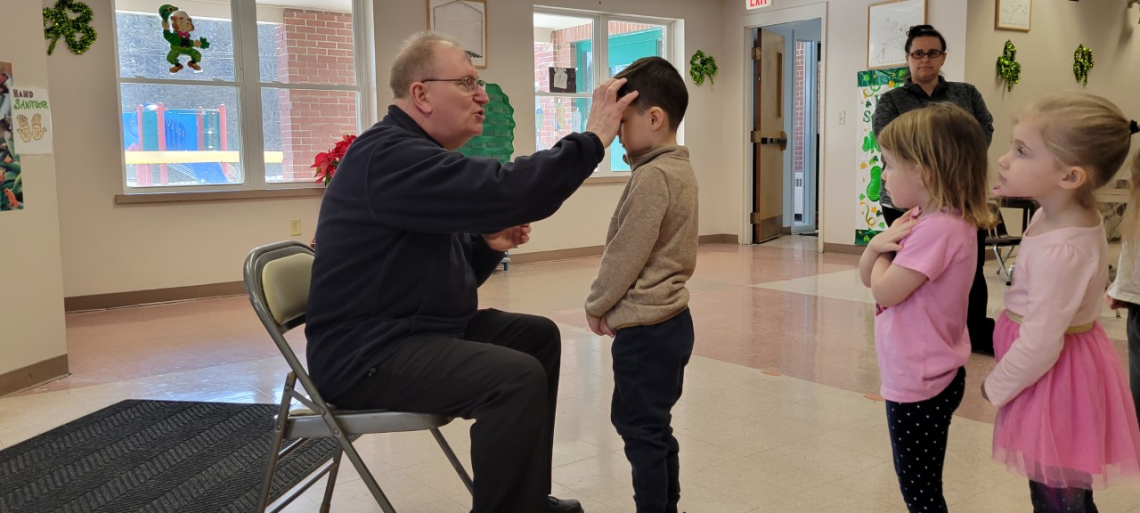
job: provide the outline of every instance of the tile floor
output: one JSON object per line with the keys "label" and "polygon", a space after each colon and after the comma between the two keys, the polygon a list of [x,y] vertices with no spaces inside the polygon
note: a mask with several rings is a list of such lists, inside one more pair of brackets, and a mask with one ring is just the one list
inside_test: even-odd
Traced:
{"label": "tile floor", "polygon": [[[894,475],[882,403],[872,399],[879,387],[873,343],[872,300],[857,278],[857,257],[815,253],[816,238],[793,235],[763,246],[713,245],[701,247],[697,272],[690,284],[697,337],[694,356],[686,374],[686,390],[674,413],[674,425],[681,444],[683,510],[692,513],[905,512]],[[138,398],[274,403],[287,369],[242,296],[181,303],[67,315],[71,376],[0,400],[0,449],[123,399]],[[493,276],[480,292],[483,306],[544,315],[558,321],[565,338],[553,474],[555,495],[580,499],[590,513],[634,511],[628,466],[608,417],[612,379],[608,340],[586,331],[581,305],[598,265],[597,257],[517,266]],[[993,365],[992,358],[973,356],[968,365],[968,394],[952,426],[945,475],[946,496],[953,512],[1030,512],[1027,484],[988,459],[994,410],[974,392]],[[398,510],[409,513],[468,512],[469,496],[427,433],[366,436],[357,445]],[[337,512],[380,511],[351,467],[342,471],[332,509]],[[1096,493],[1099,508],[1104,513],[1140,513],[1140,482]],[[468,422],[458,420],[443,431],[466,462]],[[1101,319],[1123,358],[1125,324],[1106,310]],[[318,484],[288,509],[297,512],[316,511],[324,486]],[[1003,284],[992,262],[988,268],[992,313],[1000,312]],[[301,332],[289,336],[298,352],[304,352]]]}

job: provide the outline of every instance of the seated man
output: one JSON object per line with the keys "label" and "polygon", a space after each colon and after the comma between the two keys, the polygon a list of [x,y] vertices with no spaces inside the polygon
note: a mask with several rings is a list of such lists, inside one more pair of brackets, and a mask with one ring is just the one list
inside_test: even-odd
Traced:
{"label": "seated man", "polygon": [[578,501],[550,498],[551,460],[561,348],[560,333],[553,322],[541,317],[477,309],[477,287],[489,277],[505,251],[529,240],[529,223],[550,216],[591,174],[616,136],[623,111],[638,94],[616,97],[625,80],[608,80],[595,91],[587,132],[568,135],[552,148],[504,165],[493,159],[465,157],[455,150],[481,132],[487,95],[466,52],[454,41],[438,34],[422,33],[409,39],[393,64],[390,84],[396,99],[383,120],[365,132],[350,146],[324,196],[316,234],[320,249],[313,266],[306,331],[308,368],[322,395],[340,408],[425,412],[472,419],[473,513],[582,512]]}

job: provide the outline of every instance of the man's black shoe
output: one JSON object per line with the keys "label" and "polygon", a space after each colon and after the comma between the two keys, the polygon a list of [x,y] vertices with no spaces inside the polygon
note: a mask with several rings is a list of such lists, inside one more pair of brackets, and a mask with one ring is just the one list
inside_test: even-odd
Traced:
{"label": "man's black shoe", "polygon": [[584,511],[579,501],[571,499],[562,500],[548,495],[548,506],[547,511],[554,513],[583,513]]}

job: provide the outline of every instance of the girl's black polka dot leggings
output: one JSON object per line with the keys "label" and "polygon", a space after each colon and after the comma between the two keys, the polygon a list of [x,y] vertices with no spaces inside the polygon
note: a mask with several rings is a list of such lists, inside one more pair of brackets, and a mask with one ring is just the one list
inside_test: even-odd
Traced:
{"label": "girl's black polka dot leggings", "polygon": [[886,411],[895,467],[904,501],[911,513],[938,513],[948,511],[943,494],[942,475],[949,429],[953,413],[961,403],[964,393],[966,372],[964,367],[959,369],[955,378],[940,394],[928,400],[912,403],[886,402]]}

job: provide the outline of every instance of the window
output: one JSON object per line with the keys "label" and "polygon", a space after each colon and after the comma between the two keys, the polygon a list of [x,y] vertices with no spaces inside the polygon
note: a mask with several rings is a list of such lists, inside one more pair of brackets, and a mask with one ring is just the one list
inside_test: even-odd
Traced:
{"label": "window", "polygon": [[311,164],[316,153],[330,149],[344,134],[360,132],[367,109],[363,75],[362,29],[352,22],[361,18],[367,0],[185,0],[177,4],[194,21],[190,40],[207,39],[210,47],[200,50],[200,71],[189,65],[192,55],[172,56],[171,45],[163,36],[162,21],[156,6],[145,0],[116,0],[116,25],[126,192],[229,190],[261,189],[314,184]]}
{"label": "window", "polygon": [[[672,23],[666,20],[633,19],[601,14],[568,13],[550,10],[536,10],[534,16],[536,146],[538,150],[550,148],[568,133],[585,130],[594,86],[615,75],[637,59],[649,56],[658,56],[671,59],[668,44]],[[629,173],[630,167],[623,161],[624,151],[616,139],[596,173],[603,175]]]}

